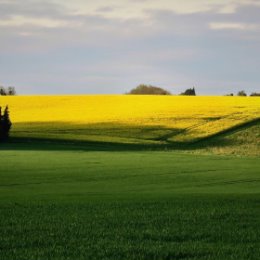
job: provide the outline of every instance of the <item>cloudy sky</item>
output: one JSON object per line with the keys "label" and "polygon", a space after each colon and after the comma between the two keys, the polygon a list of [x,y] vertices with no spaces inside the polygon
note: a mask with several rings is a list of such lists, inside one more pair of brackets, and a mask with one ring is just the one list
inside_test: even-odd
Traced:
{"label": "cloudy sky", "polygon": [[97,0],[93,1],[89,0],[0,0],[0,85],[15,86],[19,94],[123,93],[141,83],[156,85],[167,89],[174,93],[178,93],[189,87],[195,86],[199,94],[222,94],[244,90],[248,92],[260,91],[260,0]]}

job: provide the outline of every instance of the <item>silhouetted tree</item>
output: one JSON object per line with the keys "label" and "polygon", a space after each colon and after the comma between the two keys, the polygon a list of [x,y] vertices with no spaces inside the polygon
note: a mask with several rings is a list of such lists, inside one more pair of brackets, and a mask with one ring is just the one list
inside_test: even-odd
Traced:
{"label": "silhouetted tree", "polygon": [[187,95],[192,96],[196,96],[195,88],[194,87],[192,88],[186,89],[185,92],[181,93],[181,95]]}
{"label": "silhouetted tree", "polygon": [[8,106],[7,105],[5,109],[3,114],[2,116],[1,106],[0,109],[0,140],[4,140],[8,138],[11,127],[12,124],[10,119]]}

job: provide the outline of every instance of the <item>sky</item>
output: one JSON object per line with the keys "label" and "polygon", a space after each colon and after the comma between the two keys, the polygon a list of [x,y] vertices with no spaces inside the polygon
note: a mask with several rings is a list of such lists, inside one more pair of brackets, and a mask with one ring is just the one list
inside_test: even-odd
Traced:
{"label": "sky", "polygon": [[260,0],[96,0],[0,0],[0,86],[14,86],[19,94],[117,94],[124,93],[140,84],[150,84],[164,88],[177,95],[186,89],[194,86],[199,95],[222,95],[243,90],[249,93],[260,91]]}

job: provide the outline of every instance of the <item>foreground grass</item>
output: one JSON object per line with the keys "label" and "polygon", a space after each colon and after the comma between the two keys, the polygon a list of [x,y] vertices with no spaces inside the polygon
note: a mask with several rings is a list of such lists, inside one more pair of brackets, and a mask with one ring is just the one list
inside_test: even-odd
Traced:
{"label": "foreground grass", "polygon": [[78,146],[39,144],[16,144],[1,146],[0,155],[0,259],[259,259],[260,191],[260,158],[245,158],[226,156],[209,156],[182,154],[174,152],[150,151],[108,151],[88,150]]}
{"label": "foreground grass", "polygon": [[260,195],[253,195],[203,195],[191,196],[183,195],[160,199],[137,199],[124,201],[120,200],[110,201],[105,200],[91,201],[83,201],[79,196],[78,201],[67,203],[63,201],[59,203],[36,203],[32,201],[24,203],[1,205],[0,240],[1,245],[0,258],[5,259],[259,259],[260,254],[259,245],[260,232],[259,227],[259,209]]}

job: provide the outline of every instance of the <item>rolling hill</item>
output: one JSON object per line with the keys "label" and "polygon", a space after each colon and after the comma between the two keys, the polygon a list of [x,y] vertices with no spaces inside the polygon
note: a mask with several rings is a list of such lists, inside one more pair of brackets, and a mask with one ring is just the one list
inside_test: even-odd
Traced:
{"label": "rolling hill", "polygon": [[259,97],[211,97],[205,96],[199,97],[177,96],[142,96],[120,95],[83,95],[81,96],[26,96],[0,97],[0,105],[9,105],[13,126],[11,136],[17,140],[30,139],[41,139],[55,141],[65,141],[76,142],[81,144],[90,142],[131,145],[160,146],[182,149],[204,147],[201,151],[205,151],[229,153],[238,153],[256,155],[259,151],[259,129],[260,107]]}

